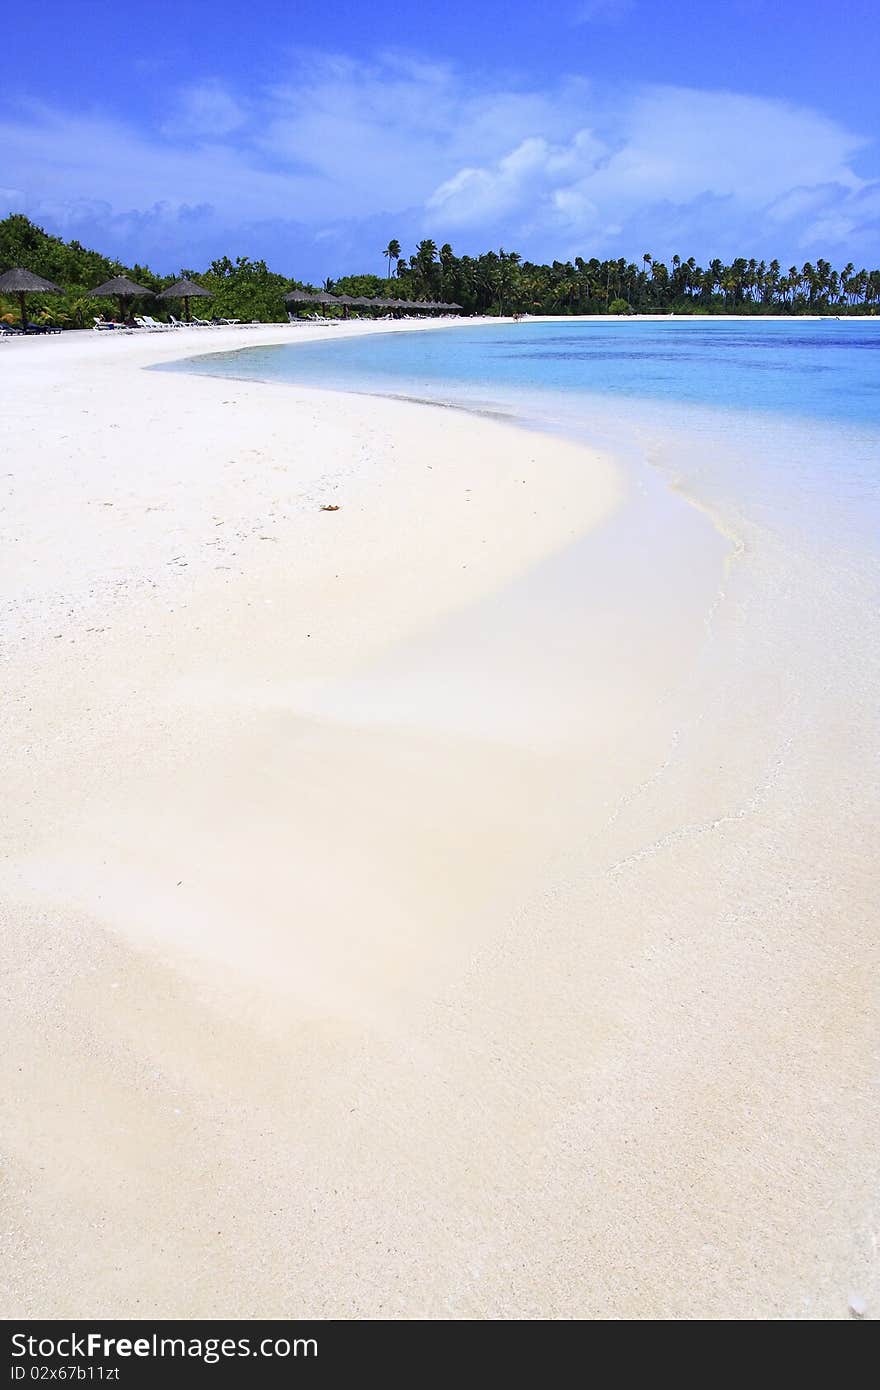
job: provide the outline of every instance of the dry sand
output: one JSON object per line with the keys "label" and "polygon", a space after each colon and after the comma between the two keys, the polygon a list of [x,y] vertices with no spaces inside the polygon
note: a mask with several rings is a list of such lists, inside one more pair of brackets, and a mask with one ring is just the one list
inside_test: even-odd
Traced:
{"label": "dry sand", "polygon": [[[827,940],[815,867],[826,829],[805,816],[786,838],[788,764],[743,756],[686,702],[710,644],[724,642],[731,547],[698,512],[655,486],[646,498],[602,455],[490,419],[404,402],[140,370],[145,364],[199,349],[316,335],[314,327],[4,344],[3,552],[4,644],[3,1016],[2,1314],[56,1317],[845,1317],[849,1293],[876,1298],[876,1078],[867,1066],[871,982],[850,939]],[[805,902],[777,902],[789,883],[804,883]]]}

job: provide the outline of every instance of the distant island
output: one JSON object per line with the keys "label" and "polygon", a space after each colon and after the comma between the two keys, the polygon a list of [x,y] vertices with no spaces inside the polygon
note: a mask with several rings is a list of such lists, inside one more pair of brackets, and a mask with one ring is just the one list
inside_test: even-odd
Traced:
{"label": "distant island", "polygon": [[[475,256],[457,256],[450,245],[422,239],[409,257],[394,238],[375,257],[386,261],[387,274],[352,274],[325,281],[320,287],[270,271],[264,260],[217,258],[205,269],[181,268],[182,275],[199,281],[213,295],[212,310],[216,315],[266,322],[283,321],[287,316],[283,296],[295,289],[324,291],[356,297],[392,296],[403,299],[455,301],[466,314],[497,315],[516,313],[563,315],[588,314],[673,313],[685,315],[876,314],[880,305],[880,269],[857,269],[851,262],[839,270],[823,259],[784,269],[779,261],[738,258],[727,264],[715,258],[704,268],[692,257],[673,256],[669,265],[646,252],[640,260],[584,258],[538,265],[502,248]],[[18,265],[58,284],[65,293],[41,303],[35,295],[35,318],[64,327],[89,327],[100,301],[87,297],[88,290],[121,273],[156,292],[170,285],[178,275],[159,276],[143,265],[128,265],[46,232],[23,215],[13,214],[0,221],[0,273]],[[13,319],[17,305],[0,297],[0,319]]]}

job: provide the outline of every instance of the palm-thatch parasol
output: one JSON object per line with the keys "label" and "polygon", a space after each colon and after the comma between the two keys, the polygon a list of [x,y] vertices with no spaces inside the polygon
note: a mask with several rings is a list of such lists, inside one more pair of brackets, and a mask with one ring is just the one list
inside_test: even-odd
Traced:
{"label": "palm-thatch parasol", "polygon": [[289,291],[284,297],[284,303],[290,306],[301,304],[324,305],[334,304],[338,301],[334,296],[322,291],[297,290]]}
{"label": "palm-thatch parasol", "polygon": [[0,276],[0,293],[18,294],[21,316],[21,327],[23,332],[27,331],[26,294],[62,294],[63,292],[57,285],[23,268],[12,268]]}
{"label": "palm-thatch parasol", "polygon": [[182,299],[184,303],[184,314],[187,322],[191,322],[190,301],[191,297],[212,297],[210,292],[198,283],[186,278],[182,278],[166,289],[162,291],[158,297],[164,299]]}
{"label": "palm-thatch parasol", "polygon": [[125,301],[145,296],[153,296],[153,291],[138,285],[126,276],[118,276],[87,292],[92,297],[108,298],[114,297],[119,300],[121,317],[125,317]]}
{"label": "palm-thatch parasol", "polygon": [[284,296],[285,303],[318,303],[323,302],[326,297],[323,292],[317,291],[293,290]]}
{"label": "palm-thatch parasol", "polygon": [[341,295],[333,295],[328,297],[328,302],[342,307],[343,313],[343,318],[349,318],[349,308],[357,302],[350,296],[343,294]]}

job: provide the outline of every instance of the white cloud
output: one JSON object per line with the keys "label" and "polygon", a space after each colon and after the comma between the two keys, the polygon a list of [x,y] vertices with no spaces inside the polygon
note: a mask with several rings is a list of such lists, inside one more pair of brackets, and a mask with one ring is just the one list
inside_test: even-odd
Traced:
{"label": "white cloud", "polygon": [[615,23],[631,15],[635,7],[634,0],[582,0],[574,12],[573,18],[574,24],[607,23]]}
{"label": "white cloud", "polygon": [[221,82],[215,79],[201,82],[180,90],[172,106],[171,114],[162,127],[164,133],[172,136],[221,137],[240,128],[246,122],[247,114],[245,108]]}
{"label": "white cloud", "polygon": [[607,225],[643,221],[647,235],[657,221],[669,224],[671,209],[679,210],[680,236],[687,238],[689,212],[697,223],[707,204],[728,205],[718,217],[719,239],[734,222],[751,213],[761,252],[767,241],[761,218],[787,229],[827,203],[845,204],[859,194],[864,185],[850,163],[865,142],[821,114],[778,101],[734,94],[655,86],[634,91],[626,101],[590,98],[579,113],[592,125],[573,132],[568,140],[552,144],[531,137],[488,164],[466,166],[436,187],[427,204],[457,228],[479,225],[502,214],[562,235],[595,238],[607,250]]}
{"label": "white cloud", "polygon": [[[880,229],[880,181],[864,185],[856,194],[843,198],[826,198],[824,207],[820,207],[815,217],[803,226],[798,245],[816,254],[828,255],[827,249],[829,245],[843,248],[844,259],[851,251],[854,259],[859,259],[853,248],[869,245],[873,250],[877,246]],[[875,266],[878,258],[875,253],[870,260],[871,268]]]}
{"label": "white cloud", "polygon": [[795,220],[799,221],[823,206],[835,192],[834,188],[827,185],[818,185],[813,187],[794,187],[775,200],[768,204],[765,215],[770,223],[782,225]]}
{"label": "white cloud", "polygon": [[493,168],[464,167],[432,193],[426,202],[429,211],[438,214],[452,226],[479,226],[519,209],[525,192],[545,186],[552,179],[554,167],[565,154],[540,137],[529,137],[499,159]]}
{"label": "white cloud", "polygon": [[0,120],[7,202],[120,257],[147,259],[175,268],[225,250],[265,257],[295,274],[324,275],[358,263],[367,268],[391,234],[410,244],[424,234],[471,251],[502,243],[534,258],[608,253],[638,255],[648,245],[658,256],[756,254],[788,259],[800,250],[857,260],[871,257],[876,242],[880,185],[859,178],[854,162],[866,142],[821,112],[751,95],[660,86],[610,90],[579,76],[564,77],[551,89],[456,71],[447,65],[392,52],[355,60],[344,55],[305,53],[291,82],[242,94],[217,80],[195,82],[177,96],[159,125],[135,128],[108,111],[69,112],[31,104]]}

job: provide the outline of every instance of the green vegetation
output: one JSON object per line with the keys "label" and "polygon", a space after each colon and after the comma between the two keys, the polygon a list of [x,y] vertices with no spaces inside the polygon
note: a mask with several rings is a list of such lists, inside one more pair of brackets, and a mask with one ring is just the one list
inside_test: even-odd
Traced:
{"label": "green vegetation", "polygon": [[476,258],[455,256],[448,244],[437,253],[433,241],[422,241],[413,256],[397,261],[397,284],[403,297],[455,300],[473,313],[523,312],[556,314],[645,313],[713,314],[874,313],[880,308],[880,270],[856,270],[852,263],[837,271],[825,259],[783,271],[779,262],[739,258],[727,265],[716,259],[703,269],[692,257],[686,260],[676,255],[668,266],[645,252],[640,266],[624,259],[556,261],[548,265],[523,261],[516,252],[490,251]]}
{"label": "green vegetation", "polygon": [[[535,264],[501,248],[475,257],[455,255],[451,245],[422,240],[411,256],[403,256],[398,240],[391,239],[382,253],[390,275],[355,274],[324,282],[324,290],[352,296],[455,301],[469,313],[621,314],[634,313],[718,314],[877,313],[880,308],[880,270],[856,269],[851,263],[839,270],[822,259],[783,271],[779,262],[739,258],[728,265],[715,258],[706,268],[675,255],[669,266],[645,252],[639,262],[591,259]],[[120,273],[157,292],[179,277],[158,276],[142,265],[128,266],[43,231],[20,214],[0,220],[0,272],[15,265],[25,267],[61,286],[65,295],[29,301],[33,317],[69,327],[88,326],[97,312],[115,312],[116,305],[87,297],[88,289]],[[214,295],[197,306],[205,315],[271,322],[287,318],[283,295],[293,289],[318,288],[270,271],[264,261],[223,257],[202,271],[182,268],[181,274],[197,280]],[[150,300],[132,309],[167,317],[161,301]],[[0,317],[14,317],[16,305],[0,299]]]}
{"label": "green vegetation", "polygon": [[[22,266],[56,283],[65,293],[61,296],[28,296],[28,304],[32,319],[68,327],[90,326],[96,314],[116,315],[118,302],[91,298],[86,291],[122,273],[155,293],[172,284],[178,275],[158,276],[142,265],[128,266],[87,249],[76,241],[66,242],[45,232],[20,214],[0,220],[0,272],[15,266]],[[181,275],[198,280],[214,297],[194,302],[196,313],[268,322],[286,320],[287,313],[282,296],[293,288],[316,288],[270,271],[264,262],[241,257],[233,261],[226,257],[213,261],[206,271],[183,269]],[[179,314],[181,306],[173,301],[133,300],[132,313],[147,312],[166,320],[169,312]],[[17,321],[17,303],[0,298],[0,318]]]}
{"label": "green vegetation", "polygon": [[256,320],[262,322],[285,321],[288,315],[283,300],[284,294],[295,288],[304,288],[299,282],[269,271],[264,261],[252,261],[245,257],[238,257],[233,263],[227,256],[212,262],[206,271],[185,270],[182,275],[196,280],[213,295],[213,299],[195,301],[198,311],[204,310],[205,316],[237,318],[247,321]]}
{"label": "green vegetation", "polygon": [[401,256],[401,247],[399,241],[391,239],[382,254],[386,258],[388,265],[388,278],[391,278],[391,265],[392,259],[397,265]]}

